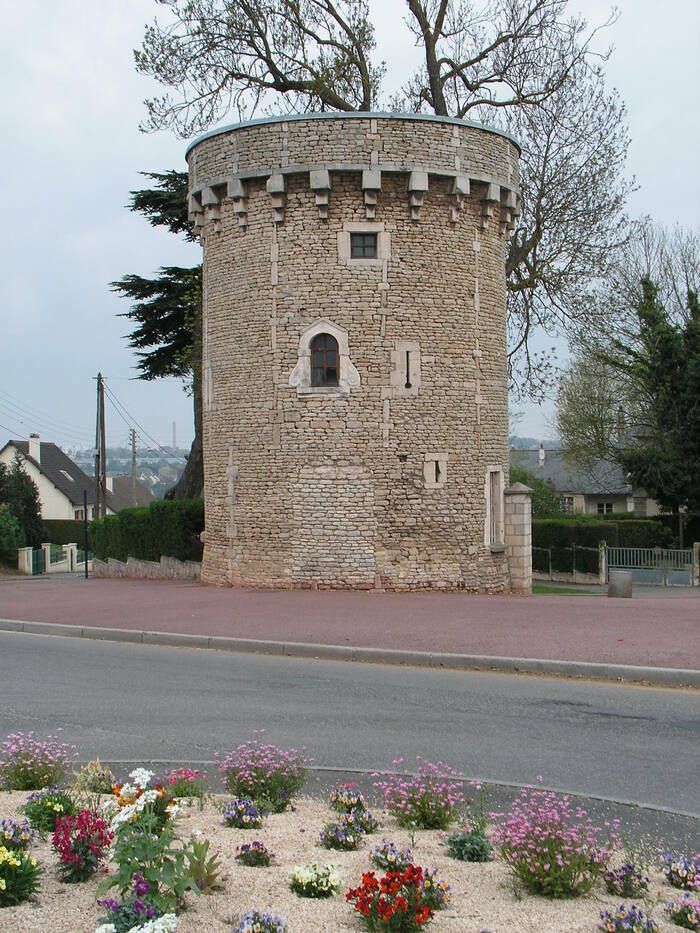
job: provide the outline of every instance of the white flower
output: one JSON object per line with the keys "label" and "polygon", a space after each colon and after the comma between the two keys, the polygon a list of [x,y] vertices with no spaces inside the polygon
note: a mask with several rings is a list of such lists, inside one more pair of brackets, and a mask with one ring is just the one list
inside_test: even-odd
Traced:
{"label": "white flower", "polygon": [[130,929],[129,933],[174,933],[177,928],[177,917],[173,914],[166,914],[158,918],[151,920],[144,924]]}
{"label": "white flower", "polygon": [[133,782],[141,788],[147,787],[154,775],[154,772],[148,770],[143,768],[137,768],[129,774],[129,776]]}
{"label": "white flower", "polygon": [[101,925],[95,929],[95,933],[116,933],[116,927],[112,924],[109,923]]}

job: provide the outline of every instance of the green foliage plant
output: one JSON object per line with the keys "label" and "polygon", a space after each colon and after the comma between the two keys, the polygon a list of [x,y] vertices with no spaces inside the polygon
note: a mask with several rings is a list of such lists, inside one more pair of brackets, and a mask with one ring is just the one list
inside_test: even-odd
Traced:
{"label": "green foliage plant", "polygon": [[218,854],[209,854],[210,844],[208,840],[204,839],[200,840],[194,834],[190,839],[189,844],[185,851],[187,870],[200,893],[206,895],[213,894],[223,889],[224,885],[221,879],[222,864]]}
{"label": "green foliage plant", "polygon": [[21,850],[13,850],[0,845],[0,908],[16,905],[32,896],[38,889],[42,870],[34,857]]}
{"label": "green foliage plant", "polygon": [[493,849],[483,830],[471,828],[456,831],[448,836],[445,844],[450,857],[460,861],[478,863],[487,862],[493,859]]}
{"label": "green foliage plant", "polygon": [[191,843],[183,844],[176,840],[172,823],[168,822],[161,829],[157,815],[145,810],[137,822],[123,823],[118,829],[113,849],[113,861],[117,871],[101,884],[98,893],[104,893],[115,886],[123,897],[132,889],[134,875],[140,874],[148,885],[151,900],[161,913],[176,912],[182,905],[187,891],[200,892],[189,868],[189,857],[192,851]]}

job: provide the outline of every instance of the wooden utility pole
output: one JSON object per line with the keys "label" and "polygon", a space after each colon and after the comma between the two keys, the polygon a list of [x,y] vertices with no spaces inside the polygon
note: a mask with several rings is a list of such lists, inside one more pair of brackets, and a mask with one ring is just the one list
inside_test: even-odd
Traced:
{"label": "wooden utility pole", "polygon": [[95,494],[94,517],[99,518],[106,514],[106,487],[107,467],[106,444],[105,409],[104,400],[104,383],[102,375],[98,372],[97,379],[97,404],[95,458]]}
{"label": "wooden utility pole", "polygon": [[136,432],[134,428],[130,429],[131,453],[131,477],[132,499],[132,505],[136,507]]}

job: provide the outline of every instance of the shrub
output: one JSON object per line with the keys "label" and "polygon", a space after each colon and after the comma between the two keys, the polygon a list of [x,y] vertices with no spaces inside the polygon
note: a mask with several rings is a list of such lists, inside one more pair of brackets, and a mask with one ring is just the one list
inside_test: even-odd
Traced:
{"label": "shrub", "polygon": [[241,745],[225,756],[219,768],[226,786],[236,796],[252,798],[259,808],[273,812],[282,812],[290,805],[293,796],[303,787],[310,761],[297,749],[282,749],[270,744],[264,744],[260,737],[256,736],[251,740]]}
{"label": "shrub", "polygon": [[75,815],[68,814],[56,820],[52,841],[52,845],[60,859],[59,875],[62,881],[73,883],[85,881],[96,873],[101,863],[105,860],[107,852],[114,838],[114,834],[103,819],[92,810],[82,809]]}
{"label": "shrub", "polygon": [[83,520],[59,519],[53,519],[51,520],[44,520],[44,526],[46,530],[46,536],[45,540],[57,545],[62,545],[74,543],[78,544],[80,548],[84,547],[85,529]]}
{"label": "shrub", "polygon": [[10,849],[0,844],[0,907],[12,906],[26,900],[38,890],[41,871],[35,858],[24,851]]}
{"label": "shrub", "polygon": [[208,775],[195,769],[183,768],[175,768],[165,772],[160,781],[161,785],[167,788],[168,794],[174,798],[197,798],[201,800],[206,792]]}
{"label": "shrub", "polygon": [[384,839],[380,846],[375,847],[370,855],[370,862],[378,868],[387,871],[396,871],[403,872],[413,860],[413,854],[410,846],[400,850],[391,842]]}
{"label": "shrub", "polygon": [[20,546],[23,546],[24,540],[19,523],[13,514],[8,504],[0,503],[0,562],[4,562],[9,564],[16,563],[17,559],[17,551]]}
{"label": "shrub", "polygon": [[239,848],[235,857],[240,863],[248,867],[268,867],[273,859],[273,855],[265,846],[261,841],[255,840],[252,842],[244,845]]}
{"label": "shrub", "polygon": [[58,785],[64,780],[68,771],[70,755],[75,752],[74,746],[59,742],[55,736],[48,736],[45,741],[35,740],[33,732],[9,734],[2,742],[0,764],[0,786],[7,790],[37,790]]}
{"label": "shrub", "polygon": [[158,561],[162,555],[185,560],[201,560],[202,550],[200,535],[204,527],[204,509],[202,500],[168,500],[152,502],[148,507],[124,509],[116,515],[93,521],[90,526],[90,539],[95,555],[103,560],[111,557],[125,561],[128,556],[141,559]]}
{"label": "shrub", "polygon": [[378,880],[373,872],[363,873],[361,885],[354,889],[350,889],[346,894],[346,900],[353,903],[354,910],[360,914],[368,930],[388,930],[409,933],[419,930],[429,922],[434,912],[424,899],[423,883],[424,879],[422,868],[410,864],[404,872],[390,872]]}
{"label": "shrub", "polygon": [[58,819],[68,815],[74,815],[77,810],[75,803],[67,793],[54,788],[50,788],[30,795],[23,807],[23,811],[33,828],[44,834],[53,833]]}
{"label": "shrub", "polygon": [[480,829],[463,829],[448,835],[446,842],[446,847],[450,857],[465,862],[480,863],[492,860],[493,856],[492,847],[484,831]]}
{"label": "shrub", "polygon": [[[402,827],[413,827],[417,829],[446,829],[465,802],[461,781],[461,775],[443,762],[431,763],[418,758],[418,774],[412,775],[405,771],[399,774],[380,774],[384,779],[373,785],[383,793],[385,807],[398,821]],[[403,764],[403,759],[396,759],[393,764]]]}
{"label": "shrub", "polygon": [[188,872],[201,894],[212,894],[223,889],[223,885],[220,879],[222,865],[217,854],[209,855],[210,844],[208,840],[201,840],[193,835],[185,852]]}
{"label": "shrub", "polygon": [[347,822],[347,815],[342,814],[338,821],[326,824],[323,828],[320,834],[319,839],[321,846],[328,849],[332,849],[344,851],[353,851],[359,848],[363,834],[359,828]]}
{"label": "shrub", "polygon": [[646,917],[643,910],[633,905],[630,909],[622,903],[615,911],[601,911],[600,916],[601,922],[598,929],[607,933],[658,933],[658,927],[650,918]]}
{"label": "shrub", "polygon": [[223,818],[225,825],[232,828],[245,829],[256,829],[261,827],[263,822],[263,817],[254,802],[248,798],[237,798],[230,801],[224,806],[223,813]]}
{"label": "shrub", "polygon": [[78,796],[87,796],[93,794],[108,794],[112,792],[113,787],[117,782],[115,777],[111,770],[101,764],[100,759],[96,758],[85,765],[75,772],[71,788],[72,793]]}
{"label": "shrub", "polygon": [[287,928],[286,921],[282,916],[261,911],[257,909],[251,909],[232,927],[232,933],[286,933]]}
{"label": "shrub", "polygon": [[700,889],[700,852],[691,858],[683,856],[675,857],[669,854],[663,856],[661,869],[669,884],[677,888],[691,891]]}
{"label": "shrub", "polygon": [[673,901],[669,901],[666,906],[667,913],[674,924],[682,928],[693,931],[700,931],[700,899],[694,897],[687,891],[680,900]]}
{"label": "shrub", "polygon": [[649,879],[640,868],[630,863],[626,863],[618,868],[609,869],[605,872],[603,877],[608,894],[623,897],[635,897],[647,891]]}
{"label": "shrub", "polygon": [[613,852],[601,843],[601,829],[593,825],[584,810],[571,808],[570,797],[525,787],[520,793],[508,814],[494,814],[494,835],[502,858],[526,890],[554,898],[572,897],[587,892],[604,871]]}
{"label": "shrub", "polygon": [[159,926],[150,928],[152,933],[174,931],[177,925],[175,914],[163,914],[156,905],[151,895],[151,887],[141,874],[135,873],[121,902],[114,898],[99,899],[96,903],[108,911],[107,915],[98,919],[101,924],[94,933],[126,933],[137,928],[142,929],[149,923],[159,922]]}
{"label": "shrub", "polygon": [[0,822],[0,845],[8,849],[16,851],[25,851],[33,840],[35,834],[29,821],[26,819],[19,821],[9,818],[3,818]]}
{"label": "shrub", "polygon": [[305,866],[296,866],[290,875],[289,884],[292,891],[300,897],[313,898],[329,898],[338,890],[341,880],[335,865],[331,864],[321,867],[315,862]]}

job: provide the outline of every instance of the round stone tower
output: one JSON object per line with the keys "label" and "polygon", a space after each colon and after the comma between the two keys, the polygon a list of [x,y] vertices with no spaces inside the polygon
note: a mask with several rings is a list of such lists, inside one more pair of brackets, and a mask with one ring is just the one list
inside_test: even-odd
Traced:
{"label": "round stone tower", "polygon": [[203,399],[206,524],[202,579],[208,582],[250,586],[502,590],[510,586],[508,520],[505,491],[508,468],[505,241],[519,211],[517,144],[503,133],[462,120],[412,115],[324,113],[257,120],[209,132],[189,147],[190,213],[204,243]]}

